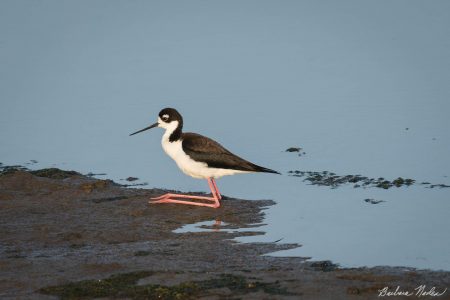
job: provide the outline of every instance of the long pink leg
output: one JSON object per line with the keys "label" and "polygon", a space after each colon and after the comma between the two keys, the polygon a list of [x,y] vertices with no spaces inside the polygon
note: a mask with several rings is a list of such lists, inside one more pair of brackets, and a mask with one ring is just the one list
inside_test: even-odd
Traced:
{"label": "long pink leg", "polygon": [[211,178],[211,181],[213,184],[214,189],[219,200],[223,199],[222,198],[222,197],[216,183],[214,178]]}
{"label": "long pink leg", "polygon": [[[155,201],[148,201],[152,204],[159,203],[172,203],[190,205],[209,207],[217,208],[221,206],[219,200],[221,199],[218,197],[214,188],[214,184],[212,182],[210,177],[208,181],[213,197],[199,196],[179,194],[170,193],[157,197],[151,199]],[[193,200],[200,200],[215,201],[211,204],[194,201],[189,201],[179,200],[175,198],[179,198]]]}

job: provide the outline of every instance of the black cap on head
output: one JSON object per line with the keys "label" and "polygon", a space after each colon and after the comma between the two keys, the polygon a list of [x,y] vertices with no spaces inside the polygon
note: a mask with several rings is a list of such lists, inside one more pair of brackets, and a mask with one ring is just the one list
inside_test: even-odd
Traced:
{"label": "black cap on head", "polygon": [[182,124],[182,117],[181,115],[176,109],[172,108],[165,108],[159,112],[159,117],[163,122],[168,123],[172,122],[173,121],[179,121],[180,124]]}
{"label": "black cap on head", "polygon": [[152,128],[158,127],[167,128],[166,124],[161,124],[161,122],[166,123],[170,123],[174,121],[175,121],[179,122],[176,128],[172,133],[170,136],[169,140],[171,141],[178,140],[181,136],[182,129],[183,125],[183,121],[182,117],[176,109],[170,108],[166,108],[162,110],[161,110],[159,114],[159,119],[162,121],[158,121],[158,122],[143,129],[130,134],[130,136],[148,130]]}

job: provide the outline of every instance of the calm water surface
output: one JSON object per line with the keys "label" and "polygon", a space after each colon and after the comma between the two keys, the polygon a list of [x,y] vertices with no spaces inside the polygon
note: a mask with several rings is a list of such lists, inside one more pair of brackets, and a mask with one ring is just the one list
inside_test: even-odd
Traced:
{"label": "calm water surface", "polygon": [[[368,266],[387,265],[450,270],[450,189],[430,189],[420,185],[389,189],[341,187],[334,189],[309,185],[300,178],[286,176],[289,170],[331,171],[340,175],[353,174],[391,179],[402,177],[439,184],[450,184],[450,121],[450,21],[448,1],[344,2],[287,2],[280,6],[273,2],[179,2],[175,5],[162,2],[79,1],[59,2],[1,1],[0,6],[0,161],[4,164],[25,164],[35,159],[39,162],[27,166],[34,168],[55,166],[85,172],[103,173],[119,182],[129,176],[138,177],[149,186],[189,191],[207,191],[207,182],[184,176],[160,148],[161,128],[131,137],[127,135],[155,122],[158,111],[167,106],[176,107],[185,117],[185,130],[200,133],[216,139],[232,151],[256,163],[283,172],[282,176],[268,174],[240,175],[219,179],[219,188],[226,195],[248,199],[273,199],[278,203],[267,210],[266,225],[252,230],[265,231],[264,235],[239,238],[242,242],[275,241],[299,243],[303,247],[271,254],[279,256],[305,256],[320,260],[328,259],[343,266]],[[290,146],[301,146],[307,154],[302,156],[283,151]],[[366,197],[386,201],[378,204],[365,203]]]}

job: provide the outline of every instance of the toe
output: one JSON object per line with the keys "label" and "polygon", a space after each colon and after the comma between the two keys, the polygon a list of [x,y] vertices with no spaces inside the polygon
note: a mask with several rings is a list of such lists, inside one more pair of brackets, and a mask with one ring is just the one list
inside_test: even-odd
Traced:
{"label": "toe", "polygon": [[160,196],[149,198],[153,200],[158,200],[163,199],[169,197],[169,194],[165,194]]}

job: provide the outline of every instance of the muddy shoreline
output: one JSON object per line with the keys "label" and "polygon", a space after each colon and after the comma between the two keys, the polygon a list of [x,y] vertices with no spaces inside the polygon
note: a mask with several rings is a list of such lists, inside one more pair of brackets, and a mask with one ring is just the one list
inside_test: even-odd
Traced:
{"label": "muddy shoreline", "polygon": [[[90,298],[187,299],[318,299],[379,299],[377,290],[387,287],[412,291],[422,284],[441,292],[450,286],[450,273],[399,267],[356,268],[352,269],[340,268],[330,262],[312,262],[302,258],[283,258],[262,256],[267,253],[301,246],[296,244],[270,243],[239,244],[231,240],[236,236],[263,234],[255,231],[255,224],[264,223],[264,209],[276,203],[270,200],[246,200],[225,198],[220,209],[172,205],[148,205],[148,198],[168,191],[159,189],[140,189],[126,188],[109,180],[100,180],[74,172],[56,170],[48,171],[11,170],[0,175],[0,298],[25,299]],[[214,220],[226,223],[228,228],[249,228],[248,232],[223,232],[217,224],[210,232],[188,233],[173,233],[175,229],[187,224]],[[447,299],[450,295],[448,290],[445,295],[434,299]]]}

